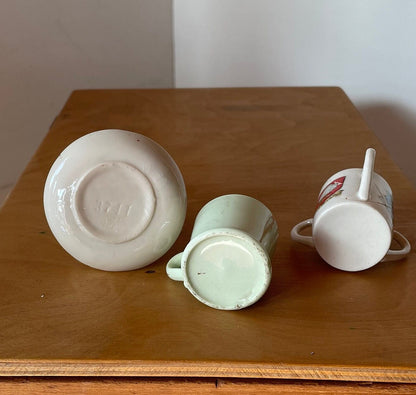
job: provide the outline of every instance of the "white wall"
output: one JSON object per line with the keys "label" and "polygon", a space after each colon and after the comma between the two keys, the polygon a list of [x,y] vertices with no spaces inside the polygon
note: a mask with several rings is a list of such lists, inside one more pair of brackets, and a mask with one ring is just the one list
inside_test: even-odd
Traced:
{"label": "white wall", "polygon": [[416,75],[416,1],[410,0],[188,0],[174,0],[175,82],[176,87],[276,86],[299,86],[334,85],[342,87],[360,110],[372,129],[380,138],[396,162],[416,186]]}
{"label": "white wall", "polygon": [[126,88],[173,87],[172,17],[171,0],[0,0],[0,200],[22,171],[72,90],[83,88]]}
{"label": "white wall", "polygon": [[0,0],[0,200],[22,171],[72,90],[90,88],[126,88],[171,87],[174,82],[173,65],[176,87],[316,85],[340,85],[359,108],[370,125],[411,180],[416,184],[416,156],[413,152],[416,145],[416,42],[416,0],[175,0],[173,4],[174,18],[174,35],[172,39],[172,0]]}

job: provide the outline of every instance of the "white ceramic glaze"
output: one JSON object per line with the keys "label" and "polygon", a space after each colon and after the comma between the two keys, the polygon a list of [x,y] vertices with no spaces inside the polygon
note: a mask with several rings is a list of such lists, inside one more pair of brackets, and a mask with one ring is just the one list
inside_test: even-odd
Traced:
{"label": "white ceramic glaze", "polygon": [[[373,171],[375,156],[375,149],[367,149],[363,169],[354,168],[341,171],[335,174],[326,181],[319,194],[317,209],[313,218],[301,222],[292,229],[291,234],[293,240],[315,247],[322,258],[333,267],[347,271],[358,271],[370,268],[382,260],[394,260],[402,258],[410,252],[410,245],[405,237],[393,229],[392,191],[385,179]],[[393,238],[402,246],[401,250],[389,250]],[[300,231],[312,225],[312,236],[301,235]]]}
{"label": "white ceramic glaze", "polygon": [[197,215],[191,238],[183,253],[178,254],[169,261],[166,268],[168,276],[174,280],[183,281],[186,288],[201,302],[211,307],[224,310],[236,310],[249,306],[261,298],[269,286],[271,277],[271,257],[274,252],[278,235],[278,230],[276,222],[271,212],[264,204],[253,198],[243,195],[225,195],[208,202]]}
{"label": "white ceramic glaze", "polygon": [[182,228],[186,212],[186,194],[184,182],[178,167],[168,153],[154,141],[140,134],[119,130],[103,130],[88,134],[76,140],[63,151],[52,166],[46,180],[44,192],[44,208],[48,223],[55,237],[65,250],[82,263],[98,269],[113,271],[118,271],[138,269],[155,261],[169,249],[177,238]]}

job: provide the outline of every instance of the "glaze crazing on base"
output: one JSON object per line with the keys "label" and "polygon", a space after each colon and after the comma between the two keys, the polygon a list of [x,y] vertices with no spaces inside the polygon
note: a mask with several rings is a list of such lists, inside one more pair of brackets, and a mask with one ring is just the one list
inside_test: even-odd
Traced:
{"label": "glaze crazing on base", "polygon": [[116,271],[138,269],[155,261],[169,249],[178,237],[185,219],[187,199],[183,178],[175,162],[160,145],[143,135],[127,131],[110,129],[89,133],[70,144],[59,156],[51,168],[44,188],[44,209],[50,227],[55,237],[65,250],[82,263],[98,269]]}

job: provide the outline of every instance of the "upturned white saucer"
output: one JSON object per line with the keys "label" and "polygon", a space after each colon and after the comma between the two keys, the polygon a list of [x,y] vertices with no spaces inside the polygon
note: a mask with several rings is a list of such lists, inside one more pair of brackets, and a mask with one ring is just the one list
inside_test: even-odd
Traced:
{"label": "upturned white saucer", "polygon": [[140,134],[114,129],[94,132],[81,137],[69,145],[60,155],[50,169],[45,185],[44,194],[44,208],[48,223],[56,239],[67,252],[82,263],[101,270],[120,271],[137,269],[152,263],[164,254],[176,240],[182,228],[186,212],[186,191],[182,176],[175,162],[163,148],[152,140]]}

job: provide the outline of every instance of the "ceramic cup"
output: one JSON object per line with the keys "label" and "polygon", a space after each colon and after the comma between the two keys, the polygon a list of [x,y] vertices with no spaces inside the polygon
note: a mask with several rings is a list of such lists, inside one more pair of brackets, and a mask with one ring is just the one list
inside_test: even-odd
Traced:
{"label": "ceramic cup", "polygon": [[62,152],[50,169],[45,185],[44,194],[44,208],[48,223],[55,237],[65,250],[82,263],[98,269],[113,271],[120,271],[137,269],[152,263],[164,254],[176,240],[184,223],[186,211],[186,193],[183,178],[175,162],[165,150],[154,141],[140,134],[119,130],[102,130],[85,135],[72,143]]}
{"label": "ceramic cup", "polygon": [[[385,179],[373,171],[375,156],[375,149],[369,148],[366,152],[363,169],[354,168],[341,171],[329,178],[321,189],[318,200],[318,205],[313,219],[308,219],[296,225],[291,232],[292,239],[298,242],[315,247],[320,256],[329,264],[336,268],[347,271],[360,271],[371,267],[381,261],[396,260],[405,257],[410,251],[410,245],[407,239],[393,228],[392,191]],[[396,250],[389,249],[393,239],[399,243],[402,249]],[[312,227],[312,236],[301,235],[300,232],[307,227]]]}
{"label": "ceramic cup", "polygon": [[196,218],[190,241],[183,252],[173,257],[168,263],[166,268],[168,276],[174,280],[183,281],[186,288],[200,301],[213,308],[225,310],[235,310],[244,308],[254,303],[262,297],[269,285],[271,278],[271,257],[274,251],[278,235],[278,229],[275,219],[270,211],[264,204],[253,198],[243,195],[234,194],[219,197],[209,202],[201,209]]}

